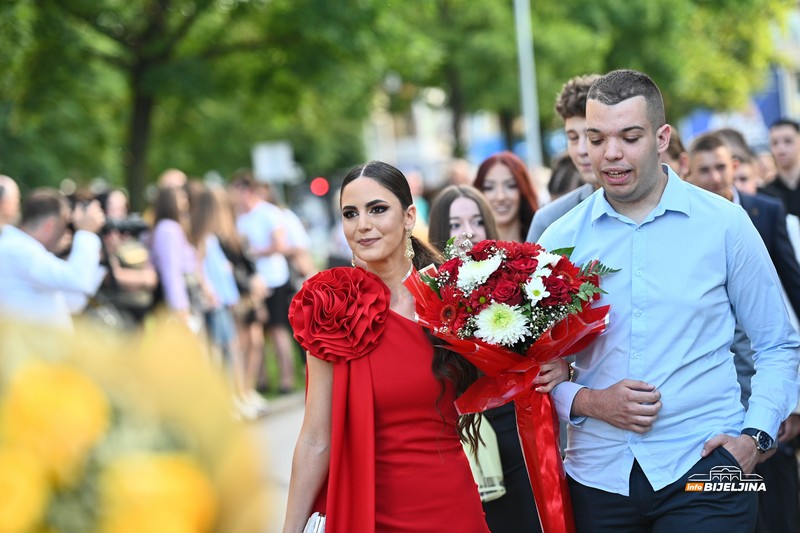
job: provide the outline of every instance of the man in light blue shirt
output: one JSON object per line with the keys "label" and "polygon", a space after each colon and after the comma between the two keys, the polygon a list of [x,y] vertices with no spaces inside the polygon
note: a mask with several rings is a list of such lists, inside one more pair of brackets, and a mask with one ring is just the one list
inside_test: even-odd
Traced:
{"label": "man in light blue shirt", "polygon": [[[662,94],[649,77],[636,71],[625,70],[608,73],[593,84],[587,100],[588,151],[601,189],[548,228],[538,242],[549,249],[574,246],[572,259],[579,264],[595,258],[620,271],[602,278],[606,293],[598,304],[611,304],[609,329],[576,358],[576,383],[564,382],[552,392],[560,415],[570,422],[566,463],[578,531],[753,531],[756,513],[756,491],[686,491],[687,482],[708,478],[715,467],[751,475],[757,461],[772,447],[780,425],[796,404],[800,340],[784,311],[778,278],[761,238],[744,211],[727,200],[686,183],[658,159],[669,143],[670,126],[665,123]],[[747,413],[739,401],[739,388],[730,347],[737,318],[752,342],[756,369]]]}

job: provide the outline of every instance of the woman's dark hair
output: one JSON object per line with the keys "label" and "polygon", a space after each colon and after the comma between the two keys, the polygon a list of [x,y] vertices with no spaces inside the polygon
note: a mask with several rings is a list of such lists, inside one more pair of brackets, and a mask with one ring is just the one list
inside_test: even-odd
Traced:
{"label": "woman's dark hair", "polygon": [[450,209],[454,201],[459,198],[467,198],[475,202],[483,219],[487,239],[496,240],[498,235],[493,213],[484,195],[477,188],[467,185],[451,185],[444,188],[435,198],[431,206],[429,214],[429,230],[428,239],[431,245],[442,253],[450,236]]}
{"label": "woman's dark hair", "polygon": [[[442,342],[425,330],[434,347],[434,354],[432,368],[434,374],[441,386],[439,400],[444,396],[445,380],[451,381],[459,395],[477,379],[478,373],[476,368],[459,355],[441,346]],[[403,173],[392,165],[379,161],[370,161],[349,171],[342,183],[340,190],[340,206],[341,204],[341,195],[345,187],[357,179],[362,178],[372,179],[391,192],[400,202],[402,209],[407,209],[413,202],[409,184]],[[412,235],[411,240],[415,255],[412,261],[414,268],[419,270],[431,264],[439,265],[443,262],[441,255],[432,248]],[[478,443],[479,416],[472,414],[459,417],[458,429],[461,439],[476,448]]]}
{"label": "woman's dark hair", "polygon": [[504,151],[490,156],[480,165],[473,185],[479,190],[483,191],[484,182],[489,171],[497,164],[501,164],[507,167],[512,175],[520,192],[520,205],[519,209],[520,227],[520,242],[524,242],[534,213],[539,207],[537,195],[533,187],[529,173],[523,161],[512,152]]}
{"label": "woman's dark hair", "polygon": [[154,225],[164,219],[173,220],[182,224],[182,216],[179,207],[177,197],[177,191],[172,188],[164,187],[159,188],[155,199],[153,208],[154,212]]}

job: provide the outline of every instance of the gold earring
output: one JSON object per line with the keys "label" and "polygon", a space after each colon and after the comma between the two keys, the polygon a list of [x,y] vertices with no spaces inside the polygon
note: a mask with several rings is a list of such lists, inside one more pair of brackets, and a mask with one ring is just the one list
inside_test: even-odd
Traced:
{"label": "gold earring", "polygon": [[415,255],[413,248],[413,244],[411,238],[411,230],[407,230],[407,234],[406,247],[404,254],[408,259],[413,259]]}
{"label": "gold earring", "polygon": [[352,267],[356,267],[356,262],[354,252],[352,255],[351,263]]}

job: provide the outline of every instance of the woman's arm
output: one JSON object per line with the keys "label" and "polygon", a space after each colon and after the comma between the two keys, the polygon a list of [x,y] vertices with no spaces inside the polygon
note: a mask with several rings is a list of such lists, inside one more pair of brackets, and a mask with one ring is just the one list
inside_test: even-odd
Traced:
{"label": "woman's arm", "polygon": [[327,476],[330,462],[331,420],[332,407],[333,364],[321,360],[309,354],[307,358],[308,372],[308,387],[304,419],[294,452],[286,516],[283,531],[287,533],[301,533],[311,513],[312,507]]}

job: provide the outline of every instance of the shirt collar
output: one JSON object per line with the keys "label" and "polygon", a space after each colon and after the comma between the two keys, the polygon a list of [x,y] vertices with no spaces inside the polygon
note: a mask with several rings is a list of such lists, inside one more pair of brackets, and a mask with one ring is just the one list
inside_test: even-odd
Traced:
{"label": "shirt collar", "polygon": [[[644,220],[642,224],[652,220],[668,211],[675,211],[690,215],[690,204],[688,192],[689,184],[684,181],[666,164],[662,164],[662,170],[668,175],[668,181],[658,204]],[[601,187],[596,193],[591,217],[593,223],[604,215],[616,218],[627,218],[615,211],[607,199]]]}

